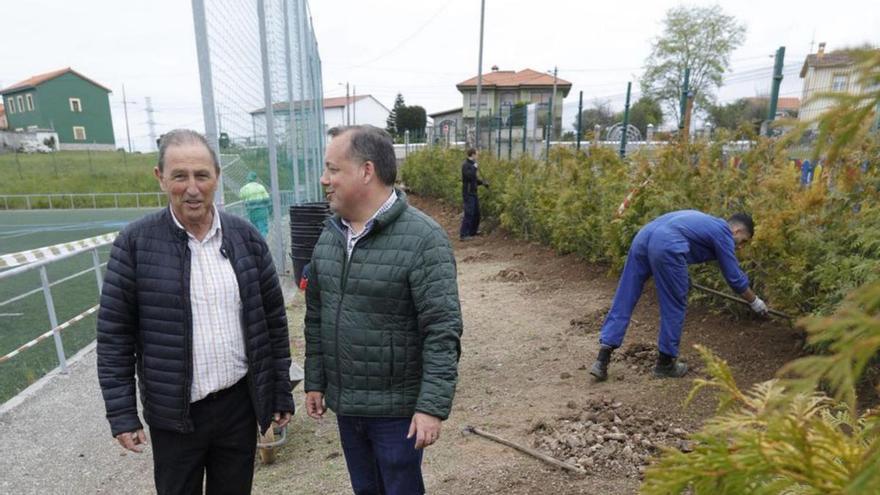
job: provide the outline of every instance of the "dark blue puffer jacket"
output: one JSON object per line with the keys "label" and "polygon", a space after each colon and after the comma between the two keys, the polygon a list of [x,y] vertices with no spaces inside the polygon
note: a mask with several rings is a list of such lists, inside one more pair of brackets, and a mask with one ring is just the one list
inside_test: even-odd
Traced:
{"label": "dark blue puffer jacket", "polygon": [[[189,411],[192,376],[192,320],[190,302],[190,255],[186,232],[175,224],[169,210],[165,208],[128,225],[114,241],[103,285],[97,328],[98,375],[113,436],[142,428],[137,412],[135,392],[135,374],[144,410],[144,419],[151,427],[184,433],[194,431]],[[290,353],[287,322],[282,292],[267,245],[258,232],[247,222],[235,216],[221,213],[222,249],[231,262],[238,281],[242,306],[242,319],[248,363],[248,386],[258,421],[263,431],[269,427],[274,411],[295,411],[289,379]]]}

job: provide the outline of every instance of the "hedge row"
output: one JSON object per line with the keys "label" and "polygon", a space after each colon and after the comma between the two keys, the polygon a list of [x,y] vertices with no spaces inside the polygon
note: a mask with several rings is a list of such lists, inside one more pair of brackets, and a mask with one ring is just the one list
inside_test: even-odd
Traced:
{"label": "hedge row", "polygon": [[[721,139],[711,143],[705,141],[668,147],[622,160],[612,149],[594,148],[578,153],[562,148],[552,149],[549,162],[525,158],[508,161],[482,155],[479,159],[480,174],[491,183],[491,188],[481,190],[481,206],[485,215],[495,216],[506,229],[522,237],[543,242],[563,253],[573,252],[590,261],[607,262],[615,271],[620,269],[633,236],[641,226],[662,213],[682,209],[698,209],[724,218],[740,210],[754,215],[757,230],[752,243],[737,255],[759,294],[774,306],[800,314],[830,312],[849,291],[880,276],[880,154],[876,142],[867,142],[839,158],[836,165],[810,187],[800,186],[799,173],[786,150],[770,141],[760,140],[733,167]],[[410,155],[400,170],[403,182],[415,193],[460,203],[460,165],[464,155],[460,149],[429,148]],[[725,286],[718,271],[706,265],[691,267],[694,280],[718,288]],[[618,209],[629,195],[628,205],[621,213]]]}

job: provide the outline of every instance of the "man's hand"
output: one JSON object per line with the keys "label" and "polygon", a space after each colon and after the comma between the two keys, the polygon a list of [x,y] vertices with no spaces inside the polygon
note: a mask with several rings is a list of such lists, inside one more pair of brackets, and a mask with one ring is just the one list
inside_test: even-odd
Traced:
{"label": "man's hand", "polygon": [[767,315],[768,311],[767,305],[760,298],[756,296],[754,300],[749,304],[751,309],[756,313],[762,315]]}
{"label": "man's hand", "polygon": [[490,186],[489,182],[484,180],[483,180],[481,184],[479,185],[485,186],[483,187],[489,188]]}
{"label": "man's hand", "polygon": [[412,438],[414,435],[416,438],[415,449],[422,449],[435,443],[439,439],[442,424],[441,419],[424,413],[416,412],[413,416],[407,437],[407,439]]}
{"label": "man's hand", "polygon": [[323,398],[324,396],[323,392],[314,391],[306,392],[306,411],[309,416],[315,419],[321,419],[326,409]]}
{"label": "man's hand", "polygon": [[283,427],[287,425],[292,417],[292,414],[289,410],[284,412],[274,412],[274,421],[279,427]]}
{"label": "man's hand", "polygon": [[139,429],[133,432],[127,432],[117,435],[116,438],[120,445],[126,449],[136,453],[141,453],[147,443],[147,440],[143,429]]}

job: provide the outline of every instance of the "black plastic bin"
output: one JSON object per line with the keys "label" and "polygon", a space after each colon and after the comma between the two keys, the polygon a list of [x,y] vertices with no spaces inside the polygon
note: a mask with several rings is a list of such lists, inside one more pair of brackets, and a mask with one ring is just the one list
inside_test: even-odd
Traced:
{"label": "black plastic bin", "polygon": [[324,227],[324,222],[330,215],[329,203],[324,202],[316,202],[289,206],[290,220],[291,246],[291,258],[293,263],[295,280],[298,286],[305,266],[310,262],[313,250]]}

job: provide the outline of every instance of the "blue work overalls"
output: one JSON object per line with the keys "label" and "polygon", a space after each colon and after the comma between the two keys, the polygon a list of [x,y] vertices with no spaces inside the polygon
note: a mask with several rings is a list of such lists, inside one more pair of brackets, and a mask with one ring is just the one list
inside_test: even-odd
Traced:
{"label": "blue work overalls", "polygon": [[735,245],[732,232],[726,220],[692,210],[683,210],[662,215],[642,228],[635,236],[628,255],[611,308],[601,328],[600,343],[616,348],[622,344],[633,310],[641,295],[644,283],[650,275],[654,277],[660,308],[660,327],[658,346],[661,353],[677,357],[685,314],[689,284],[688,265],[718,260],[723,275],[732,289],[741,294],[749,285],[748,277],[741,271],[734,251]]}

